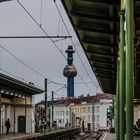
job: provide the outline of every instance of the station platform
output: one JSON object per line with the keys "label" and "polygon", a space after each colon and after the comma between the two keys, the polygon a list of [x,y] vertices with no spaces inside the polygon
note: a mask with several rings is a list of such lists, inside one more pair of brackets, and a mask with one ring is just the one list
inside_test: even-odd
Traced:
{"label": "station platform", "polygon": [[0,136],[0,140],[23,140],[27,138],[35,136],[33,137],[41,135],[39,134],[41,133],[27,134],[23,133],[19,133],[14,136],[14,134],[3,134]]}
{"label": "station platform", "polygon": [[[104,138],[103,136],[102,140],[116,140],[115,135],[115,133],[105,133]],[[140,137],[135,137],[134,140],[140,140]]]}

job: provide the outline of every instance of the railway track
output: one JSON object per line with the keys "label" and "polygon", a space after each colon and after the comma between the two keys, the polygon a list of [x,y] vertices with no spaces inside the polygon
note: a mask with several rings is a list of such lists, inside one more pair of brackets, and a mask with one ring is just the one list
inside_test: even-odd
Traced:
{"label": "railway track", "polygon": [[79,135],[77,137],[70,139],[73,140],[99,140],[103,134],[103,132],[95,132],[93,133],[88,134],[90,133],[88,133],[84,135],[83,136]]}

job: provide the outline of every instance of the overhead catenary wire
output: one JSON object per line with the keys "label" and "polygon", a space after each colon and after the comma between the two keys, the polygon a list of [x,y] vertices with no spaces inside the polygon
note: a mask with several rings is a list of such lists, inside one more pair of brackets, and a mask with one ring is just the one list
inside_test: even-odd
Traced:
{"label": "overhead catenary wire", "polygon": [[[48,34],[40,25],[30,13],[23,5],[19,0],[17,0],[18,3],[24,10],[28,15],[34,22],[43,32],[46,36],[50,36]],[[49,38],[54,45],[57,49],[63,56],[66,60],[66,57],[61,51],[54,41],[52,40],[54,39]]]}
{"label": "overhead catenary wire", "polygon": [[[4,46],[0,45],[1,51],[2,53],[2,49],[13,57],[25,66],[30,69],[38,75],[42,77],[44,79],[47,77],[37,71],[33,68],[20,59],[15,55],[5,48]],[[2,67],[0,67],[0,70],[6,73],[15,77],[19,79],[22,79],[23,81],[23,79],[18,76],[12,74],[2,69]],[[66,85],[63,83],[56,82],[48,78],[50,84],[51,83],[58,85]],[[25,79],[24,80],[25,81],[27,82]],[[2,57],[2,56],[1,55],[1,57]],[[1,60],[2,60],[2,59],[1,58]]]}
{"label": "overhead catenary wire", "polygon": [[[95,83],[91,78],[83,62],[77,49],[75,46],[75,43],[74,43],[72,38],[70,39],[74,47],[81,62],[87,74],[91,81],[93,81],[93,83]],[[66,23],[65,23],[61,13],[58,6],[55,1],[54,1],[56,8],[58,12],[65,27],[65,29],[66,29],[68,34],[70,35],[70,33],[66,25]]]}
{"label": "overhead catenary wire", "polygon": [[[60,16],[63,23],[68,34],[70,35],[70,33],[64,20],[62,16],[61,11],[60,11],[58,6],[55,1],[54,1],[56,8]],[[75,45],[72,39],[71,40],[71,41],[76,51],[81,62],[83,66],[84,67],[87,74],[91,80],[92,82],[92,80],[88,72],[87,71],[85,66],[83,62],[77,49],[75,46]]]}
{"label": "overhead catenary wire", "polygon": [[[23,5],[19,0],[16,1],[19,3],[19,4],[30,17],[36,24],[43,32],[46,36],[49,36],[47,32],[43,29],[35,19],[30,13]],[[59,48],[54,41],[55,40],[53,40],[50,38],[49,38],[54,45],[66,60],[67,58],[66,57]],[[91,92],[92,92],[87,83],[86,85],[87,87],[90,91]],[[75,49],[77,50],[73,41],[72,39],[73,44]],[[83,78],[78,74],[81,80],[83,80]],[[60,12],[61,18],[62,16]],[[65,23],[64,20],[62,21]],[[59,9],[58,10],[60,13]],[[65,25],[66,27],[66,24],[64,24]],[[69,31],[68,32],[70,35]],[[54,2],[55,2],[55,1],[54,0]],[[57,8],[58,8],[58,7],[57,6]],[[62,17],[62,19],[63,19],[63,18]],[[79,53],[78,54],[79,56]],[[81,58],[81,57],[80,56],[80,58]]]}

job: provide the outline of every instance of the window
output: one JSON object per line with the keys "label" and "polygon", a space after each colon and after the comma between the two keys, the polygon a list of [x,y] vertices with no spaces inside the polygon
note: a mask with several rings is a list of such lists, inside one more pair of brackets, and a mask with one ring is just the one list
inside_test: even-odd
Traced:
{"label": "window", "polygon": [[99,113],[99,106],[97,106],[97,108],[96,112]]}
{"label": "window", "polygon": [[87,120],[89,124],[90,120],[90,115],[88,115],[88,120]]}
{"label": "window", "polygon": [[55,116],[57,116],[57,111],[55,111]]}
{"label": "window", "polygon": [[83,109],[83,113],[86,112],[86,108],[84,106]]}
{"label": "window", "polygon": [[88,107],[88,112],[90,112],[90,107]]}
{"label": "window", "polygon": [[86,116],[83,116],[84,122],[86,122]]}
{"label": "window", "polygon": [[99,115],[97,115],[97,122],[99,122]]}
{"label": "window", "polygon": [[69,115],[69,113],[70,112],[66,111],[66,115]]}
{"label": "window", "polygon": [[62,116],[62,111],[60,111],[60,115]]}

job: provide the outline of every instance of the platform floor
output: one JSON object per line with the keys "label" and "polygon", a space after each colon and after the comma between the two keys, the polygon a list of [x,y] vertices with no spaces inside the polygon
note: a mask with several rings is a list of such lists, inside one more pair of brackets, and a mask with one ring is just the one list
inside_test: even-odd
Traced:
{"label": "platform floor", "polygon": [[[115,135],[116,134],[109,133],[105,133],[105,134],[102,139],[103,140],[116,140]],[[135,137],[134,140],[140,140],[140,137]]]}
{"label": "platform floor", "polygon": [[16,134],[14,137],[14,134],[3,134],[0,136],[0,140],[12,140],[16,139],[17,140],[21,140],[25,138],[34,136],[37,135],[35,136],[40,135],[39,133],[29,134],[21,133]]}

